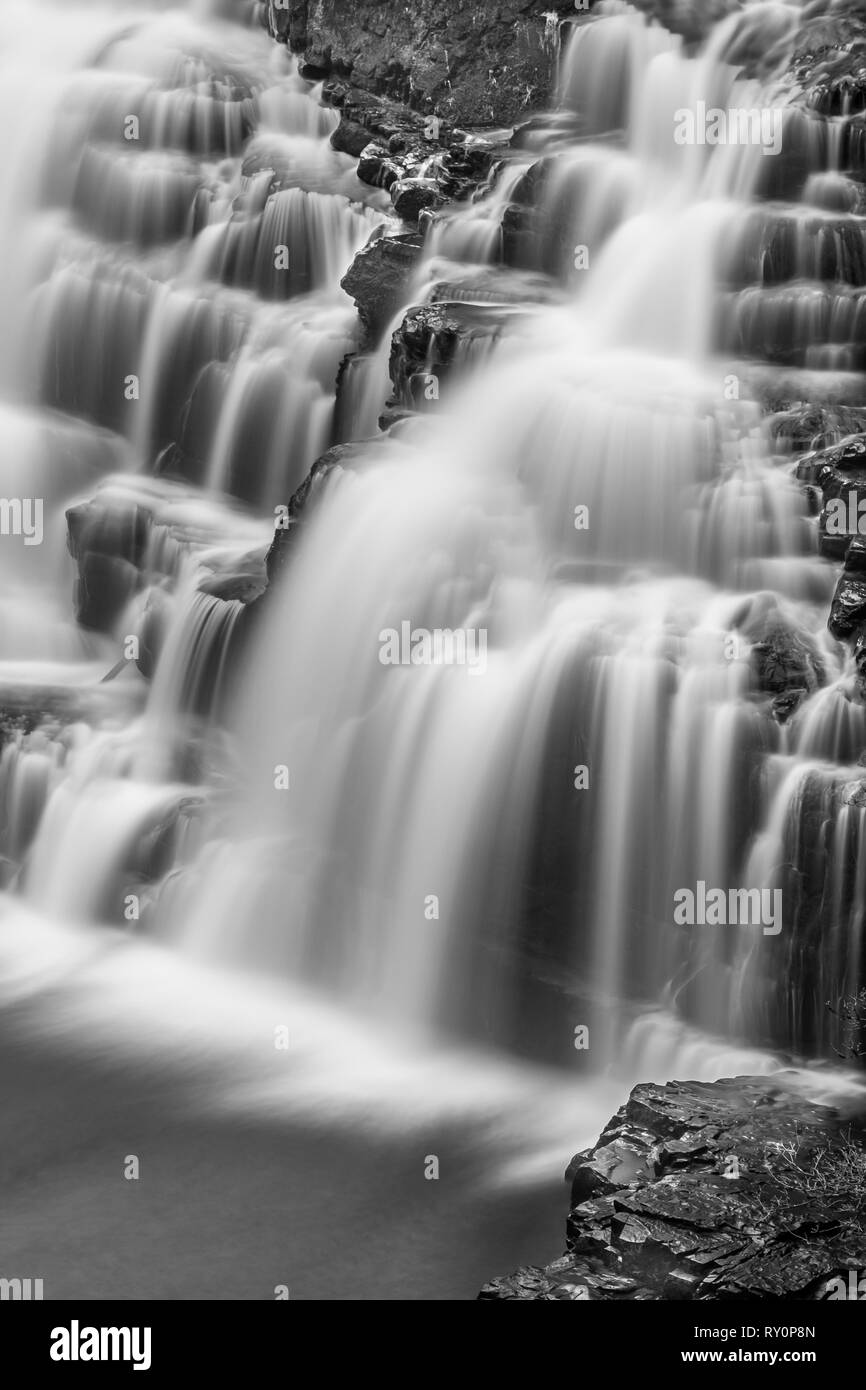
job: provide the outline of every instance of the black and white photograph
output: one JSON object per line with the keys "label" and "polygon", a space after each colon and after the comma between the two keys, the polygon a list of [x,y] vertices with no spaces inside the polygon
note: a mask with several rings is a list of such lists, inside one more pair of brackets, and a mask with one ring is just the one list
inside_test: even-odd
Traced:
{"label": "black and white photograph", "polygon": [[179,1304],[229,1356],[233,1323],[207,1304],[259,1304],[262,1336],[283,1339],[310,1327],[301,1302],[578,1301],[569,1335],[659,1375],[689,1362],[823,1366],[824,1302],[866,1301],[866,0],[0,0],[0,1304],[36,1372],[86,1374],[89,1361],[165,1376],[178,1369],[158,1328]]}

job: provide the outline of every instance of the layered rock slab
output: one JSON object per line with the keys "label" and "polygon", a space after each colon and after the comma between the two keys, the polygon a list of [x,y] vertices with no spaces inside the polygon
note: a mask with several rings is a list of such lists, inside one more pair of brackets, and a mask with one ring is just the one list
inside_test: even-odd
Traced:
{"label": "layered rock slab", "polygon": [[710,1083],[678,1082],[638,1085],[592,1148],[576,1155],[567,1171],[573,1204],[567,1222],[567,1254],[546,1267],[523,1269],[485,1285],[478,1297],[483,1300],[668,1300],[827,1299],[851,1271],[866,1268],[866,1148],[866,1101],[853,1095],[844,1105],[828,1106],[807,1098],[797,1072],[762,1077],[743,1077]]}

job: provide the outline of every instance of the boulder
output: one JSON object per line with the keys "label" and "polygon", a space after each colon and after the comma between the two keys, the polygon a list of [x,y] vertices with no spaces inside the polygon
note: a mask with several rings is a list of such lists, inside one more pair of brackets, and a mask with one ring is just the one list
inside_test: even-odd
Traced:
{"label": "boulder", "polygon": [[774,594],[763,591],[750,597],[734,618],[733,627],[750,645],[751,688],[753,695],[772,698],[774,715],[784,723],[806,695],[813,693],[827,682],[827,674],[818,645],[806,629],[798,627]]}
{"label": "boulder", "polygon": [[[844,559],[852,540],[859,532],[861,521],[858,514],[860,503],[866,504],[866,434],[856,434],[831,447],[805,456],[798,464],[797,475],[801,481],[817,486],[823,499],[819,531],[820,550],[827,558]],[[866,508],[862,526],[866,529]]]}
{"label": "boulder", "polygon": [[567,1226],[567,1254],[543,1268],[528,1268],[486,1284],[478,1297],[484,1300],[575,1299],[594,1301],[826,1299],[866,1264],[866,1235],[860,1215],[859,1187],[866,1176],[866,1106],[859,1096],[836,1109],[806,1099],[795,1072],[769,1076],[637,1086],[592,1149],[576,1154],[566,1174],[573,1195]]}
{"label": "boulder", "polygon": [[442,208],[447,200],[439,190],[435,180],[420,178],[402,178],[395,181],[391,188],[391,194],[395,212],[403,221],[417,224],[419,216],[423,210]]}
{"label": "boulder", "polygon": [[342,287],[354,300],[366,332],[372,340],[378,339],[398,310],[407,301],[411,277],[421,257],[422,239],[417,233],[397,236],[374,235],[364,248],[357,254],[341,282]]}
{"label": "boulder", "polygon": [[141,586],[140,571],[153,516],[136,502],[107,506],[97,500],[74,506],[67,510],[67,546],[77,565],[78,575],[75,587],[75,614],[80,626],[109,634],[129,600]]}
{"label": "boulder", "polygon": [[331,146],[336,150],[356,158],[360,156],[371,142],[369,130],[364,126],[356,122],[342,117],[340,124],[330,137]]}
{"label": "boulder", "polygon": [[790,69],[794,92],[805,106],[824,117],[831,117],[861,113],[866,109],[866,12],[852,0],[826,6],[824,14],[814,13],[807,18],[797,37],[796,50]]}
{"label": "boulder", "polygon": [[[826,405],[804,400],[795,401],[770,398],[764,402],[764,407],[773,417],[769,422],[773,437],[785,443],[795,454],[809,452],[809,458],[814,459],[817,451],[822,451],[837,445],[848,435],[866,431],[866,409],[834,403]],[[808,465],[805,473],[797,473],[806,481],[815,481],[807,477]]]}
{"label": "boulder", "polygon": [[413,5],[395,5],[389,0],[290,0],[285,10],[269,1],[267,23],[274,36],[302,52],[302,71],[318,76],[326,72],[351,82],[357,88],[404,102],[413,108],[472,125],[507,124],[548,102],[555,75],[561,18],[574,14],[573,0],[492,0],[484,6],[467,7],[462,0],[421,0]]}
{"label": "boulder", "polygon": [[855,637],[866,622],[866,575],[859,571],[849,572],[846,568],[837,585],[833,598],[828,623],[828,627],[833,636],[842,641],[849,641]]}
{"label": "boulder", "polygon": [[441,390],[455,367],[465,366],[467,358],[479,342],[493,343],[499,336],[511,310],[504,306],[466,302],[437,301],[411,309],[392,338],[389,369],[394,390],[393,405],[408,411],[425,408],[428,404],[439,400]]}

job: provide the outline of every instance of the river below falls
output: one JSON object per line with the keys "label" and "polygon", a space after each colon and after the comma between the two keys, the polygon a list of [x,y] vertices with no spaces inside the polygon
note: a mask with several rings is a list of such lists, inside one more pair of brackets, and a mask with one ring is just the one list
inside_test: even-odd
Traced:
{"label": "river below falls", "polygon": [[[563,1170],[572,1152],[592,1144],[635,1080],[667,1080],[676,1057],[690,1077],[707,1078],[776,1069],[771,1056],[720,1046],[661,1014],[636,1025],[632,1057],[611,1075],[579,1081],[562,1070],[515,1063],[495,1052],[442,1046],[351,1014],[304,990],[279,988],[179,960],[173,953],[115,936],[6,917],[0,951],[0,1084],[4,1121],[0,1244],[6,1264],[44,1279],[46,1299],[270,1299],[280,1285],[295,1299],[471,1300],[490,1274],[559,1255],[567,1200]],[[802,1073],[807,1093],[830,1098],[842,1079]],[[272,1032],[288,1027],[292,1049],[275,1052]],[[439,1159],[439,1180],[424,1177],[429,1156]],[[131,1155],[140,1163],[136,1182],[124,1177]]]}

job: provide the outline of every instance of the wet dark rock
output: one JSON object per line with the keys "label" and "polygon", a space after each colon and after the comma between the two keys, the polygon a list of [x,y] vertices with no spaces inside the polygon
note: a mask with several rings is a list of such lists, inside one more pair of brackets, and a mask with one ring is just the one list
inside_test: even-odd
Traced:
{"label": "wet dark rock", "polygon": [[853,539],[847,552],[845,570],[850,574],[866,574],[866,537],[857,537]]}
{"label": "wet dark rock", "polygon": [[273,541],[266,555],[265,562],[268,585],[273,585],[287,563],[308,514],[315,505],[331,475],[335,472],[356,466],[366,455],[366,446],[362,443],[348,443],[334,446],[317,459],[308,475],[290,500],[285,523],[276,529]]}
{"label": "wet dark rock", "polygon": [[75,614],[80,626],[105,633],[111,632],[124,607],[140,586],[140,569],[152,519],[151,514],[136,503],[120,506],[106,507],[89,501],[70,508],[66,513],[68,550],[77,564],[78,575],[75,587]]}
{"label": "wet dark rock", "polygon": [[354,300],[367,333],[374,339],[379,337],[408,296],[411,277],[421,257],[422,239],[417,233],[397,236],[374,236],[355,258],[341,282],[342,287]]}
{"label": "wet dark rock", "polygon": [[341,123],[331,137],[332,147],[358,157],[358,177],[370,186],[390,191],[397,216],[414,224],[423,210],[473,198],[486,186],[494,166],[509,153],[497,140],[467,139],[466,134],[437,117],[423,116],[404,105],[333,83],[326,87],[326,95],[341,107]]}
{"label": "wet dark rock", "polygon": [[774,593],[763,592],[751,596],[734,618],[733,627],[750,646],[750,658],[753,694],[773,697],[777,716],[787,717],[806,694],[812,693],[826,683],[827,675],[819,648],[809,633],[791,623]]}
{"label": "wet dark rock", "polygon": [[342,119],[340,124],[330,137],[330,143],[335,150],[358,158],[371,142],[370,132],[366,127],[350,120]]}
{"label": "wet dark rock", "polygon": [[866,503],[866,433],[849,437],[837,445],[805,456],[798,464],[797,475],[799,479],[820,489],[823,501],[819,531],[821,553],[828,558],[844,560],[853,537],[857,535],[861,524],[866,529],[866,516],[861,520],[858,513],[860,502]]}
{"label": "wet dark rock", "polygon": [[833,597],[828,625],[830,631],[834,636],[843,641],[851,639],[866,621],[866,575],[845,571],[839,581]]}
{"label": "wet dark rock", "polygon": [[300,67],[301,75],[310,80],[317,81],[324,79],[330,73],[332,56],[330,46],[320,47],[310,46],[305,49]]}
{"label": "wet dark rock", "polygon": [[478,1297],[485,1300],[544,1299],[635,1300],[828,1298],[834,1278],[847,1279],[848,1270],[863,1268],[866,1252],[862,1194],[852,1174],[866,1174],[866,1112],[860,1099],[843,1112],[804,1098],[794,1072],[775,1076],[637,1086],[593,1148],[574,1157],[565,1177],[571,1183],[572,1205],[567,1224],[567,1254],[544,1268],[529,1268],[487,1284]]}
{"label": "wet dark rock", "polygon": [[331,144],[337,150],[358,158],[357,175],[363,183],[390,193],[395,215],[412,227],[452,202],[464,202],[482,196],[497,169],[510,153],[498,139],[486,139],[480,135],[470,137],[447,120],[430,114],[425,115],[389,98],[377,96],[334,78],[323,84],[323,99],[340,110],[340,124],[331,136]]}
{"label": "wet dark rock", "polygon": [[512,123],[524,113],[545,105],[550,93],[558,51],[558,17],[574,14],[573,0],[493,0],[482,6],[466,6],[463,0],[422,0],[416,5],[396,5],[390,0],[290,0],[286,10],[279,10],[271,0],[266,13],[272,34],[302,52],[302,68],[318,76],[327,71],[351,82],[357,88],[398,99],[416,109],[474,125]]}
{"label": "wet dark rock", "polygon": [[[428,152],[438,144],[449,145],[454,134],[453,124],[442,119],[424,115],[403,103],[384,96],[377,96],[348,84],[332,80],[323,86],[323,100],[340,110],[342,122],[368,131],[367,142],[376,141],[392,154],[401,154],[413,149],[419,157],[426,146]],[[338,148],[339,130],[331,136],[331,144]]]}
{"label": "wet dark rock", "polygon": [[824,468],[832,469],[833,473],[849,475],[854,471],[861,472],[866,470],[866,435],[859,435],[844,441],[839,445],[824,451],[816,461],[819,467],[819,481]]}
{"label": "wet dark rock", "polygon": [[534,273],[520,274],[495,266],[474,268],[469,278],[438,282],[429,290],[427,304],[411,307],[392,336],[389,370],[393,388],[390,416],[426,409],[447,389],[452,377],[463,381],[473,362],[494,345],[514,317],[552,297],[553,288],[548,278]]}
{"label": "wet dark rock", "polygon": [[424,409],[431,402],[439,400],[441,391],[454,369],[462,376],[469,357],[484,343],[493,344],[505,327],[509,311],[501,305],[439,300],[409,311],[392,338],[389,369],[394,390],[393,404],[406,410]]}
{"label": "wet dark rock", "polygon": [[866,110],[866,13],[851,0],[844,3],[832,3],[808,19],[798,35],[796,52],[790,70],[795,92],[807,106],[825,116],[849,115]]}
{"label": "wet dark rock", "polygon": [[816,647],[791,627],[780,621],[767,627],[751,650],[751,663],[757,690],[775,696],[801,694],[814,691],[823,681],[825,674]]}
{"label": "wet dark rock", "polygon": [[[140,595],[137,623],[131,630],[139,639],[138,670],[148,679],[153,676],[165,639],[171,614],[170,593],[176,578],[172,546],[166,546],[162,561],[150,543],[155,525],[169,530],[179,550],[203,551],[199,592],[215,605],[239,603],[250,606],[264,592],[267,580],[262,546],[240,556],[230,544],[225,550],[194,522],[188,525],[182,515],[174,520],[160,509],[169,496],[154,495],[153,510],[136,499],[105,491],[67,511],[67,545],[77,565],[75,616],[82,627],[116,636],[118,622],[131,598]],[[180,488],[177,497],[186,495]]]}
{"label": "wet dark rock", "polygon": [[550,1295],[555,1286],[552,1280],[547,1277],[543,1270],[534,1268],[524,1268],[508,1278],[493,1280],[482,1289],[478,1299],[491,1300],[544,1299]]}
{"label": "wet dark rock", "polygon": [[387,190],[400,178],[401,166],[396,160],[392,159],[386,146],[371,141],[364,149],[358,165],[358,177],[370,186]]}
{"label": "wet dark rock", "polygon": [[409,178],[396,180],[390,189],[395,212],[404,221],[416,223],[422,210],[435,209],[444,206],[447,201],[433,180],[416,178]]}
{"label": "wet dark rock", "polygon": [[282,0],[258,0],[263,9],[263,23],[278,41],[288,43],[294,48],[303,47],[306,41],[306,12],[307,6],[304,0],[299,3],[292,0],[287,4]]}
{"label": "wet dark rock", "polygon": [[598,1203],[590,1204],[587,1199],[607,1196],[641,1177],[650,1178],[654,1169],[648,1159],[648,1148],[643,1144],[636,1143],[634,1137],[614,1139],[610,1144],[600,1144],[586,1160],[574,1161],[574,1167],[568,1170],[572,1183],[572,1200],[575,1205],[585,1204],[585,1209],[597,1215],[603,1209]]}
{"label": "wet dark rock", "polygon": [[[810,451],[810,455],[838,444],[849,435],[866,431],[866,407],[858,408],[834,403],[825,405],[808,401],[770,400],[765,401],[765,409],[774,415],[769,424],[774,437],[788,444],[794,454]],[[798,476],[807,481],[814,481],[807,477],[808,469],[801,473],[798,467]],[[801,459],[801,468],[807,462]]]}

